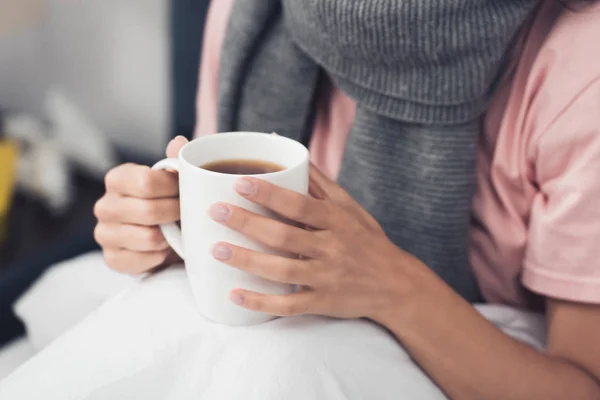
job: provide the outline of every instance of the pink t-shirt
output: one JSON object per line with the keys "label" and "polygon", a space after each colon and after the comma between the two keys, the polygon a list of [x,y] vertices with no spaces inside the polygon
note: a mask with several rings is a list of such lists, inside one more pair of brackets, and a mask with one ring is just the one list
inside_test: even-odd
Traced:
{"label": "pink t-shirt", "polygon": [[[576,12],[567,11],[556,2],[546,1],[536,16],[530,31],[523,38],[525,46],[516,67],[494,99],[485,120],[485,129],[480,142],[478,166],[478,189],[475,195],[470,247],[471,261],[484,296],[488,301],[522,307],[532,307],[537,296],[533,294],[587,303],[600,303],[600,54],[597,41],[600,36],[600,5],[594,5],[588,10]],[[313,162],[334,179],[338,175],[345,142],[355,114],[355,102],[330,84],[322,86],[310,149]],[[213,3],[208,17],[201,69],[196,136],[216,133],[217,90],[220,50],[233,0],[221,0]]]}

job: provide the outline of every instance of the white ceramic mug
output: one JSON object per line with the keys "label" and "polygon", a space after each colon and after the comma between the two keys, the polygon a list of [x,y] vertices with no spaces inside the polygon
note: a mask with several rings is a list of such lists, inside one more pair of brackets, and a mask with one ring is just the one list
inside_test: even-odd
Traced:
{"label": "white ceramic mug", "polygon": [[192,141],[182,148],[177,158],[165,159],[154,165],[152,169],[171,169],[179,172],[181,231],[176,223],[160,226],[165,238],[174,250],[185,262],[188,278],[200,313],[212,321],[230,325],[251,325],[269,321],[273,316],[247,310],[232,303],[229,299],[230,291],[238,288],[269,294],[287,294],[293,292],[294,286],[269,281],[228,266],[214,259],[211,253],[213,245],[218,242],[225,242],[251,249],[277,254],[276,252],[259,243],[212,220],[208,215],[209,206],[218,202],[224,202],[239,206],[259,214],[275,217],[269,211],[241,197],[234,189],[234,183],[242,176],[206,171],[199,167],[216,161],[233,160],[259,160],[274,163],[284,167],[282,171],[254,176],[285,188],[304,194],[308,193],[309,167],[309,153],[305,146],[293,140],[281,136],[251,132],[233,132],[203,137]]}

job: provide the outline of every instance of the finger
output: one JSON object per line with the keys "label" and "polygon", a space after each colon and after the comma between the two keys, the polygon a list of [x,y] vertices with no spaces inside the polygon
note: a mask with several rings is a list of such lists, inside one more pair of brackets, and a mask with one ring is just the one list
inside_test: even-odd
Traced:
{"label": "finger", "polygon": [[146,166],[131,164],[123,164],[109,171],[105,179],[107,192],[112,192],[126,196],[147,199],[154,199],[172,197],[178,196],[179,191],[177,174],[172,172],[153,170]]}
{"label": "finger", "polygon": [[328,177],[313,164],[311,163],[309,175],[309,186],[312,186],[315,194],[326,199],[330,199],[339,204],[350,204],[354,206],[361,207],[339,184]]}
{"label": "finger", "polygon": [[180,219],[179,199],[174,198],[170,198],[150,200],[141,199],[108,194],[99,200],[94,208],[94,212],[99,221],[104,223],[131,224],[146,226],[153,226],[161,224],[175,222]]}
{"label": "finger", "polygon": [[294,221],[311,226],[318,229],[326,229],[332,226],[337,219],[338,216],[332,202],[326,202],[285,189],[263,180],[249,177],[245,177],[238,180],[235,185],[235,188],[238,193],[249,200],[263,206],[288,219]]}
{"label": "finger", "polygon": [[226,204],[218,203],[210,207],[209,214],[215,221],[243,234],[272,248],[295,254],[299,254],[311,258],[316,258],[325,253],[323,245],[316,235],[303,229],[289,225],[279,221],[256,214],[242,208]]}
{"label": "finger", "polygon": [[309,195],[316,199],[321,200],[325,200],[329,199],[329,197],[327,193],[323,187],[317,182],[311,178],[309,176]]}
{"label": "finger", "polygon": [[364,224],[379,229],[379,225],[375,219],[345,190],[337,183],[329,178],[313,164],[311,163],[309,179],[309,193],[314,197],[318,199],[328,199],[339,205]]}
{"label": "finger", "polygon": [[311,162],[309,173],[309,181],[310,183],[309,188],[316,193],[315,194],[319,196],[318,198],[329,199],[339,199],[344,197],[342,194],[346,192],[335,182],[328,177],[317,167]]}
{"label": "finger", "polygon": [[339,184],[328,177],[311,162],[309,173],[309,182],[316,194],[327,199],[330,199],[338,203],[346,203],[350,202],[354,204],[358,205],[350,195]]}
{"label": "finger", "polygon": [[277,316],[290,316],[310,314],[319,314],[319,306],[318,299],[314,292],[306,291],[288,295],[268,295],[239,289],[235,289],[230,295],[230,300],[235,304],[250,310],[261,312]]}
{"label": "finger", "polygon": [[226,264],[254,275],[273,281],[290,284],[305,285],[312,285],[317,277],[315,271],[308,262],[255,251],[225,243],[217,243],[212,250],[212,254],[214,258]]}
{"label": "finger", "polygon": [[189,142],[188,139],[183,136],[178,136],[176,137],[170,141],[166,149],[166,153],[167,157],[174,158],[178,157],[178,155],[181,149]]}
{"label": "finger", "polygon": [[122,273],[135,276],[149,272],[162,265],[167,259],[171,253],[170,250],[166,250],[157,252],[136,252],[128,250],[118,249],[105,249],[104,254],[105,262],[110,268]]}
{"label": "finger", "polygon": [[169,247],[160,230],[157,226],[148,227],[135,225],[98,223],[94,231],[94,236],[96,240],[102,247],[109,248],[118,248],[140,252],[146,252],[167,250]]}

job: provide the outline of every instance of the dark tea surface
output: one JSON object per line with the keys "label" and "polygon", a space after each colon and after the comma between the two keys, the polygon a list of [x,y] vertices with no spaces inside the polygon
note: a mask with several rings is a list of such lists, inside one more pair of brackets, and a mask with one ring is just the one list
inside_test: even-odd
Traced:
{"label": "dark tea surface", "polygon": [[200,168],[206,170],[220,173],[238,175],[254,175],[278,172],[284,170],[285,168],[275,163],[259,160],[232,159],[230,160],[223,160],[200,165]]}

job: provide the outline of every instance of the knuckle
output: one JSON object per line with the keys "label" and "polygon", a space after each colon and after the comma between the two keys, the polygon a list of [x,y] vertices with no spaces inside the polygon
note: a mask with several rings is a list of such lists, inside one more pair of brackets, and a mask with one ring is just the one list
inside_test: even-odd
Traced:
{"label": "knuckle", "polygon": [[284,224],[278,224],[273,230],[273,242],[276,247],[283,247],[287,245],[291,242],[292,238],[291,228]]}
{"label": "knuckle", "polygon": [[335,266],[323,273],[322,278],[323,281],[331,292],[336,292],[339,287],[344,285],[347,280],[348,276],[348,271],[344,268],[339,268]]}
{"label": "knuckle", "polygon": [[244,209],[230,206],[229,208],[231,212],[230,216],[228,220],[225,224],[231,228],[242,233],[247,234],[255,234],[260,228],[260,217]]}
{"label": "knuckle", "polygon": [[260,297],[250,296],[246,296],[246,301],[245,306],[250,309],[256,311],[263,312],[267,310],[266,305],[264,301]]}
{"label": "knuckle", "polygon": [[295,207],[292,212],[292,219],[293,219],[299,222],[304,222],[309,214],[310,204],[309,198],[305,196],[299,196]]}
{"label": "knuckle", "polygon": [[105,262],[109,268],[110,268],[114,270],[121,271],[120,264],[120,258],[118,253],[114,251],[104,251],[103,255],[104,257]]}
{"label": "knuckle", "polygon": [[141,216],[145,221],[146,223],[151,224],[155,224],[158,219],[160,214],[160,210],[157,201],[143,201],[140,206],[140,210]]}
{"label": "knuckle", "polygon": [[236,225],[238,229],[243,232],[247,232],[249,230],[251,225],[250,220],[250,216],[248,212],[234,208],[231,208],[231,216],[229,220],[229,224],[235,227]]}
{"label": "knuckle", "polygon": [[155,183],[153,171],[149,167],[145,167],[140,170],[138,174],[136,183],[138,191],[140,195],[145,197],[150,196],[154,193],[154,181]]}
{"label": "knuckle", "polygon": [[246,228],[248,228],[248,223],[244,214],[243,210],[239,210],[229,205],[224,205],[219,203],[220,207],[222,205],[229,210],[229,213],[223,217],[222,224],[227,226],[232,229],[237,230],[243,233],[246,233]]}
{"label": "knuckle", "polygon": [[336,238],[329,242],[328,248],[330,257],[331,256],[337,258],[341,255],[345,253],[346,249],[346,248],[343,242]]}
{"label": "knuckle", "polygon": [[346,211],[333,201],[329,200],[322,200],[321,202],[326,214],[331,216],[332,220],[344,221],[347,216]]}
{"label": "knuckle", "polygon": [[233,253],[235,258],[237,258],[237,263],[241,268],[246,269],[246,270],[251,268],[254,264],[254,257],[252,253],[244,249],[235,249]]}
{"label": "knuckle", "polygon": [[329,258],[328,253],[328,248],[326,244],[322,242],[316,242],[307,252],[307,256],[310,258],[316,259]]}
{"label": "knuckle", "polygon": [[324,268],[322,261],[313,261],[311,270],[312,276],[313,281],[315,286],[327,287],[334,283],[339,279],[338,274],[338,269],[328,263],[328,268]]}
{"label": "knuckle", "polygon": [[111,169],[106,173],[105,178],[104,180],[107,191],[112,190],[113,187],[118,175],[119,169],[123,167],[122,166],[118,166]]}
{"label": "knuckle", "polygon": [[325,231],[318,231],[313,234],[318,238],[315,241],[316,244],[313,249],[315,257],[326,257],[332,255],[334,251],[335,244],[335,237],[333,232],[324,230]]}
{"label": "knuckle", "polygon": [[153,265],[149,266],[152,268],[159,266],[166,262],[167,258],[168,258],[169,252],[165,250],[166,251],[161,251],[156,253]]}
{"label": "knuckle", "polygon": [[119,200],[115,197],[106,195],[96,202],[93,210],[94,214],[98,221],[106,221],[113,220],[118,218],[118,213],[116,207],[119,205],[114,202]]}
{"label": "knuckle", "polygon": [[258,185],[258,189],[257,192],[258,196],[266,205],[271,206],[276,202],[276,198],[273,194],[273,189],[271,185],[267,184],[263,181],[257,180],[259,181],[254,181],[255,185]]}
{"label": "knuckle", "polygon": [[286,303],[281,304],[279,308],[280,308],[280,314],[283,316],[293,316],[298,314],[298,308],[294,303],[288,302],[284,302]]}
{"label": "knuckle", "polygon": [[318,238],[320,242],[328,243],[334,240],[334,235],[332,231],[328,230],[320,230],[322,231],[317,231],[314,233]]}
{"label": "knuckle", "polygon": [[173,220],[170,222],[173,222],[180,221],[181,217],[181,214],[180,203],[178,199],[170,201],[168,211],[169,212],[169,216],[172,216]]}
{"label": "knuckle", "polygon": [[103,238],[104,240],[103,232],[103,228],[101,224],[97,224],[94,229],[93,235],[96,242],[101,245],[103,244]]}
{"label": "knuckle", "polygon": [[284,282],[293,282],[296,276],[296,271],[293,267],[288,265],[284,267],[275,269],[275,274],[278,279]]}
{"label": "knuckle", "polygon": [[335,242],[337,241],[331,241],[326,245],[322,246],[320,250],[321,253],[320,256],[325,259],[331,262],[331,261],[338,260],[340,256],[341,252],[340,246]]}
{"label": "knuckle", "polygon": [[143,234],[143,240],[152,248],[159,248],[166,243],[162,233],[158,227],[151,227],[149,228],[145,228]]}
{"label": "knuckle", "polygon": [[102,217],[103,213],[102,206],[103,208],[104,197],[102,197],[94,204],[93,211],[94,216],[99,220]]}

